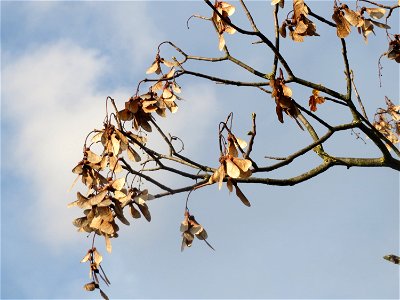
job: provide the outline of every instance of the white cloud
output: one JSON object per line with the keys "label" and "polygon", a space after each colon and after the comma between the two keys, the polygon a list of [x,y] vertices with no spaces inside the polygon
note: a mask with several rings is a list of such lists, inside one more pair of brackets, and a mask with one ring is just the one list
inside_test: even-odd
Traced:
{"label": "white cloud", "polygon": [[[12,166],[15,171],[34,184],[33,198],[23,201],[32,201],[32,208],[35,213],[35,219],[27,218],[32,233],[38,238],[58,251],[65,245],[82,236],[74,232],[70,221],[80,213],[74,209],[67,209],[66,204],[74,200],[74,192],[66,193],[74,178],[71,170],[81,158],[84,138],[90,130],[101,127],[105,112],[105,99],[107,95],[98,89],[99,78],[106,72],[109,60],[94,49],[85,49],[69,41],[61,41],[50,45],[45,45],[7,65],[3,71],[4,80],[3,93],[4,112],[8,121],[16,127],[7,145],[12,151],[10,159],[4,162],[8,168]],[[214,91],[202,85],[189,85],[184,89],[186,101],[181,103],[177,114],[169,117],[168,128],[173,134],[183,137],[192,145],[202,145],[211,129],[216,124],[198,121],[200,115],[205,115],[209,121],[215,114],[216,101]],[[131,91],[115,90],[108,93],[117,99],[126,99]]]}
{"label": "white cloud", "polygon": [[9,122],[17,127],[11,136],[11,140],[7,141],[7,147],[12,147],[12,156],[5,163],[34,184],[33,198],[23,201],[34,201],[34,213],[36,217],[28,219],[33,232],[40,232],[38,238],[57,248],[76,236],[71,226],[71,221],[75,212],[66,208],[67,201],[74,198],[73,193],[67,194],[68,185],[74,180],[69,170],[79,161],[85,132],[99,126],[103,118],[105,96],[96,93],[96,81],[101,73],[106,71],[107,60],[93,49],[84,49],[71,42],[62,41],[55,44],[43,46],[5,67],[3,71],[4,80],[3,93],[4,113]]}

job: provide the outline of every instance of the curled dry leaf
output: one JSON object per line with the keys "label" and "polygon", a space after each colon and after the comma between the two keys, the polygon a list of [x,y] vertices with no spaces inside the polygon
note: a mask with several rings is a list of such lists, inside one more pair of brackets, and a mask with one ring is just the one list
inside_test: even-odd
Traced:
{"label": "curled dry leaf", "polygon": [[151,66],[147,69],[146,74],[150,74],[154,73],[159,74],[161,73],[161,66],[160,68],[161,59],[159,55],[160,54],[157,54],[155,59]]}
{"label": "curled dry leaf", "polygon": [[229,25],[226,21],[230,22],[229,16],[231,16],[235,11],[235,7],[232,5],[228,3],[220,1],[216,1],[214,5],[214,6],[219,13],[224,17],[222,18],[214,11],[212,18],[213,21],[216,27],[218,32],[219,42],[219,46],[218,46],[220,51],[224,48],[225,44],[225,40],[223,35],[225,32],[229,34],[233,34],[237,31],[234,28]]}
{"label": "curled dry leaf", "polygon": [[386,255],[383,257],[384,259],[389,261],[395,264],[400,264],[400,257],[392,254],[388,255]]}
{"label": "curled dry leaf", "polygon": [[109,300],[108,296],[104,293],[104,291],[100,289],[100,295],[101,295],[103,299],[108,300]]}
{"label": "curled dry leaf", "polygon": [[88,283],[84,285],[84,289],[87,291],[93,291],[97,288],[99,288],[99,285],[93,281],[93,282]]}
{"label": "curled dry leaf", "polygon": [[280,28],[279,26],[279,31],[280,35],[284,38],[286,38],[287,35],[286,32],[287,25],[285,21],[281,26]]}
{"label": "curled dry leaf", "polygon": [[369,14],[371,18],[375,19],[379,19],[383,17],[385,15],[386,11],[384,8],[376,7],[374,8],[365,8],[365,11]]}
{"label": "curled dry leaf", "polygon": [[351,25],[355,27],[359,27],[363,25],[364,22],[360,12],[356,12],[350,9],[347,5],[343,4],[342,7],[342,8],[344,12],[344,17]]}
{"label": "curled dry leaf", "polygon": [[249,207],[251,206],[251,205],[248,199],[247,198],[239,188],[237,185],[238,184],[234,184],[236,190],[236,194],[238,198],[242,201],[243,204]]}
{"label": "curled dry leaf", "polygon": [[[375,120],[373,126],[394,145],[400,142],[399,130],[400,124],[400,105],[396,106],[389,100],[391,99],[386,98],[386,102],[387,108],[385,109],[378,109],[375,115]],[[389,150],[392,150],[392,146],[388,143],[386,145]]]}
{"label": "curled dry leaf", "polygon": [[200,240],[204,240],[209,247],[214,250],[215,250],[207,241],[208,235],[206,231],[202,225],[198,223],[193,215],[190,215],[189,211],[186,208],[184,215],[184,219],[181,223],[180,228],[181,233],[182,231],[182,238],[181,251],[183,251],[185,247],[191,247],[192,244],[195,236]]}
{"label": "curled dry leaf", "polygon": [[276,112],[278,119],[281,123],[284,123],[283,116],[283,112],[284,112],[295,120],[299,127],[304,130],[301,125],[297,120],[297,115],[298,117],[299,112],[292,98],[292,92],[290,88],[284,84],[285,82],[283,76],[282,70],[280,70],[280,76],[275,79],[271,79],[269,83],[272,89],[271,97],[275,99],[276,107]]}
{"label": "curled dry leaf", "polygon": [[347,37],[350,33],[351,32],[351,28],[350,24],[346,19],[344,16],[344,13],[340,8],[336,7],[334,9],[334,14],[333,12],[332,18],[336,24],[337,28],[337,35],[339,38],[343,38]]}
{"label": "curled dry leaf", "polygon": [[310,110],[314,112],[317,111],[317,104],[321,104],[325,102],[325,98],[320,96],[319,95],[319,91],[314,89],[312,92],[312,96],[310,96],[309,100],[309,104]]}

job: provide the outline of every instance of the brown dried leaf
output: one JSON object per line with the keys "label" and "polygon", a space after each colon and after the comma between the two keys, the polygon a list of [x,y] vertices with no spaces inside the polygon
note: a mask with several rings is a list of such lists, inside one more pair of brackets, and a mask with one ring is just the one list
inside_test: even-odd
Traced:
{"label": "brown dried leaf", "polygon": [[89,150],[86,151],[87,159],[90,163],[91,163],[95,164],[100,162],[102,159],[102,157]]}
{"label": "brown dried leaf", "polygon": [[247,198],[242,192],[236,184],[235,186],[236,190],[236,194],[240,200],[241,200],[243,204],[249,207],[251,206],[251,205],[248,199]]}
{"label": "brown dried leaf", "polygon": [[392,254],[388,255],[386,255],[383,257],[384,259],[389,261],[395,264],[400,264],[400,257]]}
{"label": "brown dried leaf", "polygon": [[313,95],[309,97],[309,104],[310,110],[314,112],[317,111],[317,104],[321,104],[325,102],[325,98],[320,96],[319,95],[319,91],[314,89],[312,92]]}
{"label": "brown dried leaf", "polygon": [[129,146],[127,150],[128,158],[133,161],[138,162],[142,159],[141,158],[137,152],[133,149],[130,147]]}
{"label": "brown dried leaf", "polygon": [[345,13],[344,17],[352,26],[359,27],[363,25],[364,21],[360,13],[354,11],[348,8],[346,4],[345,6],[343,9],[343,10]]}
{"label": "brown dried leaf", "polygon": [[235,157],[233,157],[232,160],[235,165],[238,166],[239,169],[244,172],[248,171],[251,166],[252,166],[252,162],[251,161],[247,159],[243,159]]}
{"label": "brown dried leaf", "polygon": [[139,211],[131,204],[128,206],[130,206],[130,210],[132,217],[138,219],[136,218],[141,218],[141,215]]}
{"label": "brown dried leaf", "polygon": [[139,209],[144,217],[145,217],[148,222],[152,221],[151,220],[151,215],[148,208],[147,204],[143,203],[144,204],[138,205]]}
{"label": "brown dried leaf", "polygon": [[97,142],[101,141],[101,138],[103,134],[103,131],[99,131],[101,132],[98,132],[93,136],[91,140],[93,143],[97,143]]}
{"label": "brown dried leaf", "polygon": [[157,58],[150,67],[146,70],[146,74],[151,74],[155,72],[156,74],[160,74],[161,73],[160,64],[159,60]]}
{"label": "brown dried leaf", "polygon": [[345,19],[344,14],[340,9],[336,7],[332,16],[332,18],[335,22],[337,26],[337,36],[340,38],[344,38],[348,36],[351,30],[350,23]]}
{"label": "brown dried leaf", "polygon": [[218,47],[221,52],[223,50],[226,43],[225,44],[225,40],[223,34],[220,34],[219,37],[219,42]]}
{"label": "brown dried leaf", "polygon": [[100,293],[103,299],[108,300],[109,300],[108,296],[100,289]]}
{"label": "brown dried leaf", "polygon": [[113,181],[111,185],[113,189],[118,190],[116,191],[120,191],[123,187],[125,184],[125,177],[123,177],[118,179],[117,179]]}
{"label": "brown dried leaf", "polygon": [[98,252],[96,248],[95,247],[93,251],[94,261],[97,266],[101,264],[99,263],[101,263],[103,259],[102,255]]}
{"label": "brown dried leaf", "polygon": [[233,191],[233,184],[231,178],[228,178],[227,183],[227,187],[230,193]]}
{"label": "brown dried leaf", "polygon": [[380,28],[385,29],[391,29],[391,27],[389,25],[382,23],[369,19],[374,25]]}
{"label": "brown dried leaf", "polygon": [[94,291],[98,286],[94,281],[89,283],[88,283],[84,285],[84,289],[87,291]]}
{"label": "brown dried leaf", "polygon": [[103,190],[105,191],[102,191],[96,195],[92,197],[88,198],[90,199],[90,204],[93,206],[98,204],[103,201],[105,197],[107,194],[107,190]]}
{"label": "brown dried leaf", "polygon": [[280,35],[284,38],[286,38],[287,34],[286,33],[286,28],[287,26],[285,22],[284,22],[279,29],[279,31]]}
{"label": "brown dried leaf", "polygon": [[107,252],[111,253],[112,251],[112,247],[111,243],[110,238],[108,235],[104,235],[105,239],[106,248]]}
{"label": "brown dried leaf", "polygon": [[369,14],[371,18],[375,19],[379,19],[381,18],[385,15],[386,11],[384,8],[380,8],[376,7],[377,8],[367,8],[365,9],[368,14]]}
{"label": "brown dried leaf", "polygon": [[121,121],[130,121],[134,118],[134,114],[130,111],[128,109],[124,109],[118,112],[118,117],[119,117]]}
{"label": "brown dried leaf", "polygon": [[293,7],[294,13],[293,17],[295,21],[299,20],[301,14],[302,15],[307,16],[308,14],[308,9],[304,2],[304,0],[294,0],[293,3]]}
{"label": "brown dried leaf", "polygon": [[106,234],[111,235],[115,233],[116,232],[115,227],[113,223],[107,221],[103,221],[99,227],[98,229],[102,232]]}
{"label": "brown dried leaf", "polygon": [[91,257],[91,251],[89,250],[85,256],[80,262],[83,263],[88,261]]}
{"label": "brown dried leaf", "polygon": [[101,216],[97,216],[93,218],[89,226],[95,229],[100,229],[100,227],[103,222],[103,218]]}
{"label": "brown dried leaf", "polygon": [[240,170],[236,164],[234,164],[230,158],[228,158],[225,160],[226,164],[226,172],[228,175],[229,176],[233,178],[238,178],[240,175]]}

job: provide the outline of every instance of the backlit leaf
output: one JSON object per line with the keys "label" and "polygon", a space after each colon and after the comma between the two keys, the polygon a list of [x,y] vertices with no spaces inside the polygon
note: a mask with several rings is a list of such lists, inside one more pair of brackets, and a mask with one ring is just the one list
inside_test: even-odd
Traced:
{"label": "backlit leaf", "polygon": [[226,158],[226,171],[228,175],[229,176],[233,178],[238,178],[240,175],[240,171],[238,167],[228,158],[227,160]]}
{"label": "backlit leaf", "polygon": [[250,202],[249,201],[239,188],[236,184],[235,189],[236,187],[236,194],[240,200],[241,200],[243,204],[249,207],[251,206]]}
{"label": "backlit leaf", "polygon": [[141,215],[139,211],[131,204],[129,205],[130,207],[130,211],[133,218],[141,218]]}
{"label": "backlit leaf", "polygon": [[383,17],[387,11],[383,8],[375,7],[377,8],[367,8],[365,9],[368,14],[369,14],[371,18],[375,19],[379,19]]}
{"label": "backlit leaf", "polygon": [[111,243],[110,238],[108,235],[104,235],[105,239],[106,248],[107,252],[111,253],[112,251],[112,247]]}
{"label": "backlit leaf", "polygon": [[96,205],[103,201],[103,200],[107,194],[107,191],[105,190],[101,192],[96,195],[89,198],[90,200],[90,204],[93,205],[91,206]]}
{"label": "backlit leaf", "polygon": [[125,183],[125,177],[124,177],[114,180],[112,184],[111,185],[115,190],[120,191],[123,187]]}

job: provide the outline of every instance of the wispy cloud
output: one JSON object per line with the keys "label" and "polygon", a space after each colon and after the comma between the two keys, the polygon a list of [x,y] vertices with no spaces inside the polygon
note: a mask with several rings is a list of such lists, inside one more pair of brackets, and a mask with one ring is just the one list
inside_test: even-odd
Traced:
{"label": "wispy cloud", "polygon": [[[99,81],[106,71],[110,60],[96,50],[83,48],[72,42],[64,40],[56,43],[45,45],[7,65],[4,70],[4,93],[5,116],[13,126],[15,131],[7,134],[9,138],[7,148],[12,149],[10,158],[5,165],[33,183],[35,189],[32,193],[32,203],[36,216],[29,224],[35,237],[58,249],[80,236],[74,233],[71,223],[76,211],[66,209],[67,200],[73,201],[74,193],[66,193],[74,178],[70,170],[81,158],[82,145],[87,133],[94,128],[99,128],[105,115],[105,94],[104,89],[99,90]],[[216,98],[213,90],[201,85],[188,85],[186,89],[185,98],[190,99],[182,103],[178,114],[169,117],[168,123],[164,122],[170,132],[186,139],[189,144],[194,145],[202,144],[207,137],[211,124],[198,121],[198,116],[205,115],[212,119],[214,110],[208,108],[216,106]],[[120,89],[107,92],[117,99],[128,99],[130,91]],[[190,110],[184,106],[190,101]]]}

